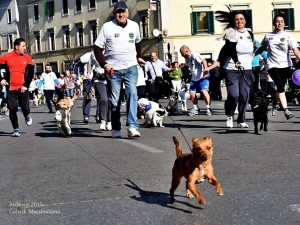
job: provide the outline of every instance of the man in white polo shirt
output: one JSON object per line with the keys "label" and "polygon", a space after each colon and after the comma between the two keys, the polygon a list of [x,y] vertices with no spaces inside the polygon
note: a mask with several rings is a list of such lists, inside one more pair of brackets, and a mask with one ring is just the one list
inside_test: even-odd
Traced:
{"label": "man in white polo shirt", "polygon": [[46,103],[49,110],[49,113],[53,113],[51,101],[54,105],[55,103],[53,100],[53,96],[55,92],[55,82],[58,86],[59,85],[59,81],[55,73],[51,71],[51,67],[48,63],[45,67],[45,72],[42,73],[40,79],[38,86],[39,89],[43,88],[44,95],[46,99]]}
{"label": "man in white polo shirt", "polygon": [[94,44],[94,54],[101,67],[104,68],[108,76],[110,91],[110,99],[112,114],[111,113],[112,127],[112,137],[117,138],[121,138],[120,105],[120,92],[123,81],[125,85],[125,91],[127,98],[127,119],[126,124],[129,137],[140,137],[140,133],[138,132],[137,113],[137,91],[136,86],[138,74],[137,64],[145,65],[145,61],[141,57],[141,50],[139,26],[136,22],[128,19],[128,8],[125,2],[120,1],[115,4],[113,13],[115,17],[111,21],[104,23]]}

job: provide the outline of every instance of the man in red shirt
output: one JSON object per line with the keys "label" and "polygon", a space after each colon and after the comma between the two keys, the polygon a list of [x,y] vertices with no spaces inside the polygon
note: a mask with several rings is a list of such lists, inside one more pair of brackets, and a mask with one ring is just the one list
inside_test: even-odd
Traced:
{"label": "man in red shirt", "polygon": [[6,54],[0,57],[0,64],[7,64],[8,70],[5,74],[4,79],[1,80],[1,86],[8,85],[7,102],[8,100],[9,117],[13,127],[14,131],[12,134],[12,137],[19,137],[19,126],[17,113],[19,105],[25,118],[26,123],[29,127],[32,123],[32,119],[29,115],[30,111],[29,104],[29,97],[28,88],[33,77],[34,73],[34,68],[32,59],[29,55],[25,53],[26,48],[26,44],[24,38],[19,38],[14,41],[14,51]]}

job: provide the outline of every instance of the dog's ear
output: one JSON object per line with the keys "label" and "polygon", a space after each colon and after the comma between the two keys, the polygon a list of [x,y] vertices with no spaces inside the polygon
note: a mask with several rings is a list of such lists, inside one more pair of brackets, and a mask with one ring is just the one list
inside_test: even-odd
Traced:
{"label": "dog's ear", "polygon": [[207,136],[208,137],[204,137],[204,140],[211,140],[211,137]]}
{"label": "dog's ear", "polygon": [[210,144],[211,146],[212,144],[212,138],[208,136],[203,138],[205,140],[207,140]]}
{"label": "dog's ear", "polygon": [[199,140],[199,138],[192,138],[192,140],[193,144]]}

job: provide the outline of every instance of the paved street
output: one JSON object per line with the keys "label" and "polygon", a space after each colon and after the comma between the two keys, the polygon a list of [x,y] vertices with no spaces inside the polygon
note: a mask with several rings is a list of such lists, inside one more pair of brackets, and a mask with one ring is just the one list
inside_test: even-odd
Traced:
{"label": "paved street", "polygon": [[[252,112],[247,112],[250,129],[233,128],[228,134],[225,128],[224,101],[213,101],[213,116],[207,117],[203,109],[200,115],[190,117],[183,114],[164,118],[165,128],[139,128],[142,137],[138,139],[128,139],[125,127],[125,116],[122,117],[122,139],[112,139],[110,132],[100,130],[93,116],[88,125],[82,123],[82,99],[78,99],[72,112],[72,121],[71,125],[74,135],[67,138],[59,137],[53,114],[48,114],[46,105],[32,107],[33,126],[28,127],[25,123],[22,114],[18,113],[20,125],[21,137],[17,138],[10,137],[12,130],[8,116],[0,116],[0,167],[1,171],[0,182],[0,225],[43,225],[62,224],[66,225],[123,224],[129,225],[142,224],[158,224],[167,225],[171,224],[238,225],[300,225],[300,106],[290,106],[296,117],[287,122],[281,110],[275,117],[269,116],[269,131],[257,135],[253,134]],[[175,194],[177,203],[173,205],[169,204],[169,192],[171,180],[171,172],[176,156],[172,136],[176,136],[181,142],[185,152],[190,152],[185,137],[191,145],[192,137],[212,136],[214,146],[214,155],[213,162],[215,174],[224,189],[224,196],[217,196],[214,187],[206,182],[197,185],[206,200],[207,205],[199,205],[196,199],[186,199],[185,194],[185,180],[183,179]],[[166,106],[166,99],[162,99],[161,104]],[[95,115],[95,107],[91,112]],[[123,113],[126,107],[122,106]],[[203,100],[200,105],[204,107]]]}

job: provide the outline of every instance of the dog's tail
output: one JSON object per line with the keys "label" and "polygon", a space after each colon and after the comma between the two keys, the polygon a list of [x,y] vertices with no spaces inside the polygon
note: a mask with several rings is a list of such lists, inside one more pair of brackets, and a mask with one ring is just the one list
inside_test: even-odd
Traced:
{"label": "dog's tail", "polygon": [[180,143],[176,137],[174,135],[173,137],[173,141],[175,145],[176,153],[177,158],[182,155],[182,148]]}

